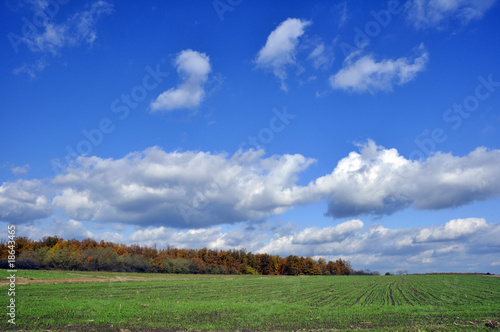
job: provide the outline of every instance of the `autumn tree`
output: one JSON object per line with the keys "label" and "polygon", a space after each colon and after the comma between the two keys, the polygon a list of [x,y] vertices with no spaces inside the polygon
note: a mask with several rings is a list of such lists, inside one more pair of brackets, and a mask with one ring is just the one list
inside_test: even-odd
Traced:
{"label": "autumn tree", "polygon": [[[169,246],[164,249],[157,249],[156,245],[152,247],[145,246],[120,244],[104,241],[97,242],[89,237],[80,241],[75,239],[65,240],[56,236],[49,236],[35,242],[26,237],[18,237],[16,243],[16,267],[22,269],[52,269],[102,271],[146,272],[175,273],[247,274],[280,275],[345,275],[353,272],[350,262],[340,259],[334,262],[327,262],[321,258],[316,261],[310,257],[301,257],[292,254],[286,258],[265,253],[259,254],[254,254],[243,249],[220,250],[203,248],[199,249],[180,249]],[[9,249],[5,240],[0,245],[0,268],[8,268]]]}

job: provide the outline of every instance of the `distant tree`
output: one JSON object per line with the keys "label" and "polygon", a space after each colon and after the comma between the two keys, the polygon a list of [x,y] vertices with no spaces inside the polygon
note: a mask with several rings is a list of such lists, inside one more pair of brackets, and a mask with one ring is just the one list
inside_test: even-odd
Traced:
{"label": "distant tree", "polygon": [[60,239],[56,236],[53,237],[49,236],[44,236],[41,241],[45,247],[52,248],[59,240]]}
{"label": "distant tree", "polygon": [[300,266],[300,258],[297,256],[291,255],[287,257],[286,262],[286,267],[284,273],[288,275],[298,275],[301,273]]}
{"label": "distant tree", "polygon": [[182,274],[186,274],[190,272],[191,262],[192,261],[187,259],[181,258],[177,259],[168,259],[163,261],[163,263],[164,271],[168,273]]}
{"label": "distant tree", "polygon": [[275,266],[272,256],[268,254],[262,254],[260,255],[259,256],[259,266],[258,270],[261,274],[266,275],[271,275],[275,273],[277,269],[277,266]]}
{"label": "distant tree", "polygon": [[348,273],[345,273],[345,275],[353,274],[351,273],[354,271],[354,267],[353,269],[351,262],[348,260],[344,260],[340,259],[341,262],[342,260],[344,264],[346,269],[347,269]]}
{"label": "distant tree", "polygon": [[68,248],[62,247],[58,247],[58,243],[51,248],[47,250],[44,256],[44,265],[49,268],[68,270],[76,270],[79,266],[80,254],[73,251]]}
{"label": "distant tree", "polygon": [[336,275],[337,273],[336,274],[337,267],[335,263],[336,262],[330,261],[329,261],[327,265],[327,270],[328,274],[332,275]]}
{"label": "distant tree", "polygon": [[319,269],[317,264],[311,257],[307,257],[305,260],[305,274],[310,275],[318,275],[319,273]]}
{"label": "distant tree", "polygon": [[43,261],[44,261],[41,250],[24,250],[19,256],[16,263],[16,267],[20,269],[38,269],[46,267]]}
{"label": "distant tree", "polygon": [[90,249],[97,248],[98,244],[95,240],[88,238],[86,238],[80,242],[80,250]]}
{"label": "distant tree", "polygon": [[336,268],[336,274],[339,275],[348,275],[352,274],[353,270],[350,262],[340,259],[339,259],[335,262]]}
{"label": "distant tree", "polygon": [[[277,255],[261,254],[254,254],[243,249],[236,250],[192,249],[179,249],[169,246],[164,249],[159,249],[155,246],[151,247],[136,244],[128,245],[102,241],[98,242],[89,238],[80,241],[75,239],[66,240],[54,236],[35,241],[25,237],[17,238],[16,255],[16,267],[21,268],[102,271],[188,273],[237,274],[292,275],[346,275],[354,272],[349,261],[339,259],[333,262],[320,258],[317,261],[310,257],[301,257],[294,255],[283,258]],[[0,245],[0,268],[7,268],[7,259],[10,251],[4,240]]]}

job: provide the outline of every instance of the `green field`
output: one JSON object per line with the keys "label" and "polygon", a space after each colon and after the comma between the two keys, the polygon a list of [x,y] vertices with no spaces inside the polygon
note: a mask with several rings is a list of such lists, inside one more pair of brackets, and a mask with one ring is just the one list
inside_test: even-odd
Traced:
{"label": "green field", "polygon": [[[315,330],[320,331],[374,329],[390,331],[424,330],[428,331],[447,330],[488,330],[484,323],[488,320],[500,321],[500,277],[450,275],[368,276],[319,276],[315,277],[182,275],[56,271],[18,271],[18,281],[16,287],[16,330],[124,331],[198,330],[262,331],[275,330]],[[0,287],[2,309],[8,304],[7,285],[3,283]],[[1,314],[0,331],[14,329],[7,322],[6,314]],[[4,281],[8,271],[0,270],[0,278]],[[81,281],[67,282],[68,278]]]}

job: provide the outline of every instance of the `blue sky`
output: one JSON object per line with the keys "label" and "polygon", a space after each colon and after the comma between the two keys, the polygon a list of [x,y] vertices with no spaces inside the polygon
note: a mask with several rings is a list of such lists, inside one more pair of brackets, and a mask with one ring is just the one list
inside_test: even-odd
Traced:
{"label": "blue sky", "polygon": [[245,248],[249,251],[349,259],[355,268],[389,271],[404,269],[414,272],[449,271],[500,272],[499,247],[500,159],[500,43],[500,4],[496,1],[454,0],[266,2],[230,1],[112,1],[8,0],[1,3],[1,40],[0,184],[0,235],[6,237],[8,224],[18,225],[18,235],[37,239],[47,235],[177,247]]}

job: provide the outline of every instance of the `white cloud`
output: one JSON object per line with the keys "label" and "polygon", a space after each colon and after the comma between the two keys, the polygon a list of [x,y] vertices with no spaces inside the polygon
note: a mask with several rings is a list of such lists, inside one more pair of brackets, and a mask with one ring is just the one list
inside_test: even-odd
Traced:
{"label": "white cloud", "polygon": [[481,218],[468,218],[466,219],[458,219],[452,220],[448,222],[444,225],[440,227],[431,229],[427,228],[421,230],[419,234],[415,238],[416,241],[421,242],[438,241],[451,240],[455,240],[459,239],[464,236],[470,235],[487,228],[487,224],[485,220]]}
{"label": "white cloud", "polygon": [[157,228],[149,228],[142,230],[138,230],[129,236],[128,240],[132,242],[150,246],[155,244],[161,246],[174,245],[178,248],[182,248],[197,249],[205,247],[210,248],[216,248],[216,245],[222,235],[220,227],[196,229],[181,231],[165,227],[159,227]]}
{"label": "white cloud", "polygon": [[[73,47],[85,43],[91,46],[97,38],[96,24],[98,20],[102,15],[113,13],[113,5],[105,1],[99,0],[86,7],[87,8],[72,15],[63,22],[59,23],[53,22],[51,17],[39,24],[44,24],[39,28],[33,27],[31,33],[23,36],[21,40],[27,46],[30,51],[37,53],[41,53],[43,56],[31,64],[24,64],[13,70],[13,74],[26,74],[32,79],[36,77],[37,73],[42,72],[49,64],[49,57],[60,55],[61,51],[66,47]],[[49,5],[47,1],[28,1],[28,6],[36,13],[42,13],[45,8]]]}
{"label": "white cloud", "polygon": [[101,15],[113,13],[113,6],[105,1],[96,1],[86,9],[80,12],[76,13],[63,23],[48,22],[43,27],[41,32],[25,37],[25,41],[29,49],[34,52],[47,52],[56,55],[63,47],[79,45],[82,41],[91,45],[97,37],[95,25],[98,19]]}
{"label": "white cloud", "polygon": [[483,200],[497,196],[500,192],[500,171],[498,167],[500,160],[500,150],[489,150],[481,146],[464,157],[457,157],[447,153],[438,153],[419,164],[418,172],[415,176],[414,180],[419,184],[413,196],[415,201],[414,206],[421,209],[439,209],[467,204],[475,200]]}
{"label": "white cloud", "polygon": [[[254,221],[282,214],[295,206],[328,200],[327,215],[337,218],[355,217],[366,214],[382,216],[410,207],[427,210],[446,209],[500,196],[500,150],[477,149],[462,158],[439,152],[425,160],[411,161],[400,155],[396,149],[385,149],[370,140],[361,146],[359,153],[354,151],[338,162],[331,173],[316,179],[305,185],[297,185],[298,175],[316,161],[298,154],[264,157],[264,151],[238,152],[232,156],[223,153],[195,152],[166,152],[157,147],[130,154],[120,159],[106,159],[82,156],[62,174],[43,182],[36,180],[3,183],[0,189],[1,220],[14,220],[25,222],[49,216],[55,208],[61,209],[68,219],[147,226],[159,226],[183,228],[201,228],[219,224],[232,224],[243,221]],[[328,229],[332,236],[342,236],[339,229]],[[304,234],[301,241],[316,241]]]}
{"label": "white cloud", "polygon": [[[66,220],[56,217],[52,217],[51,220],[42,220],[27,224],[17,225],[17,232],[18,236],[25,236],[31,239],[37,240],[47,236],[58,236],[59,238],[70,239],[77,239],[81,240],[87,238],[92,238],[98,241],[102,240],[109,241],[116,243],[123,243],[125,239],[122,234],[109,232],[104,232],[96,234],[88,230],[86,225],[82,222],[72,219]],[[0,237],[4,234],[0,233]]]}
{"label": "white cloud", "polygon": [[31,165],[27,164],[23,166],[12,167],[11,170],[11,172],[15,175],[17,175],[24,174],[28,172],[30,168],[30,166]]}
{"label": "white cloud", "polygon": [[287,89],[285,82],[287,75],[286,70],[288,66],[293,66],[296,62],[295,57],[297,46],[299,42],[299,38],[304,34],[304,29],[312,22],[293,18],[289,18],[283,22],[268,36],[265,46],[257,53],[256,63],[258,67],[273,70],[273,74],[280,79],[282,90],[286,91]]}
{"label": "white cloud", "polygon": [[422,43],[417,49],[417,56],[413,58],[409,58],[403,57],[396,60],[386,59],[377,62],[372,55],[365,55],[358,58],[359,52],[347,57],[342,68],[335,74],[330,77],[330,84],[332,88],[356,92],[368,92],[373,93],[379,91],[392,91],[393,85],[403,85],[413,80],[419,72],[424,70],[429,58],[428,53]]}
{"label": "white cloud", "polygon": [[[56,234],[60,237],[67,239],[76,238],[94,238],[97,236],[95,234],[87,230],[85,226],[82,222],[75,220],[71,219],[67,221],[56,218],[53,218],[53,222],[48,225],[48,227],[44,227],[42,232],[37,235],[43,234],[43,236],[52,236]],[[109,238],[117,239],[116,237],[112,238],[111,234],[107,234]]]}
{"label": "white cloud", "polygon": [[327,68],[332,61],[333,61],[333,57],[330,53],[326,48],[323,42],[317,42],[310,54],[309,54],[307,59],[311,61],[313,65],[314,69]]}
{"label": "white cloud", "polygon": [[12,6],[17,9],[25,8],[26,7],[33,11],[42,11],[47,8],[49,4],[49,0],[18,0],[13,3],[6,3],[7,5]]}
{"label": "white cloud", "polygon": [[43,71],[48,65],[49,64],[46,58],[47,57],[43,57],[31,64],[26,64],[26,63],[17,68],[16,68],[11,72],[16,75],[17,75],[25,73],[24,74],[28,75],[29,79],[35,79],[38,73]]}
{"label": "white cloud", "polygon": [[45,26],[43,32],[35,35],[31,38],[26,40],[28,46],[31,51],[36,52],[49,52],[53,54],[57,54],[63,46],[67,45],[71,45],[75,44],[77,39],[69,33],[69,27],[65,24],[56,24],[50,23]]}
{"label": "white cloud", "polygon": [[94,201],[89,197],[91,194],[89,190],[81,191],[69,188],[70,189],[65,189],[57,196],[53,199],[52,204],[56,207],[62,207],[66,212],[66,214],[71,216],[74,218],[84,220],[88,220],[92,219],[97,212],[102,209],[106,209],[108,207],[100,201]]}
{"label": "white cloud", "polygon": [[340,242],[351,234],[360,229],[365,225],[361,220],[350,220],[352,221],[345,222],[336,226],[332,226],[321,229],[315,227],[311,228],[307,228],[303,230],[294,237],[293,243],[298,244],[319,244],[329,242]]}
{"label": "white cloud", "polygon": [[[500,273],[498,260],[500,224],[487,222],[482,218],[468,218],[451,220],[441,225],[409,228],[389,228],[379,225],[366,226],[361,220],[351,220],[332,226],[321,228],[317,227],[301,229],[278,223],[240,223],[224,231],[220,226],[205,228],[182,230],[164,226],[147,228],[138,230],[126,237],[116,232],[104,232],[97,234],[89,231],[83,222],[71,219],[66,221],[55,218],[49,224],[37,222],[30,225],[18,225],[18,234],[35,239],[55,235],[66,239],[73,238],[82,239],[86,237],[118,243],[145,245],[163,248],[169,246],[180,248],[240,249],[244,248],[252,252],[275,254],[285,257],[289,255],[310,256],[316,258],[323,257],[329,260],[346,259],[351,261],[355,269],[365,269],[378,270],[382,273],[399,269],[407,269],[411,272],[487,272]],[[0,238],[6,238],[7,232],[5,227],[0,230]]]}
{"label": "white cloud", "polygon": [[168,111],[175,109],[190,108],[194,108],[199,106],[205,96],[204,85],[208,79],[208,75],[211,71],[209,58],[205,53],[201,53],[189,49],[180,52],[176,58],[175,63],[177,70],[182,82],[178,87],[169,89],[158,96],[156,100],[151,103],[151,111],[158,111],[163,110]]}
{"label": "white cloud", "polygon": [[[356,269],[367,268],[382,271],[402,269],[408,269],[412,272],[459,271],[486,272],[490,267],[500,248],[498,244],[493,244],[500,234],[500,224],[488,223],[483,218],[469,218],[452,220],[442,225],[425,227],[392,229],[377,225],[365,228],[360,220],[347,221],[332,227],[318,228],[309,228],[283,236],[275,235],[269,238],[268,243],[257,251],[286,256],[291,254],[336,259],[340,257],[350,260]],[[342,236],[329,236],[333,229],[346,229]],[[313,241],[303,241],[304,238],[313,239]]]}
{"label": "white cloud", "polygon": [[46,194],[44,184],[38,180],[19,180],[15,182],[4,182],[0,187],[0,221],[11,222],[28,222],[49,216],[52,212],[52,208],[49,199]]}
{"label": "white cloud", "polygon": [[497,166],[500,162],[500,150],[489,150],[485,148],[478,148],[465,157],[455,157],[450,154],[438,153],[423,161],[411,161],[403,157],[394,149],[387,149],[377,146],[372,140],[361,146],[361,153],[351,152],[348,157],[342,159],[332,173],[319,178],[308,186],[310,191],[324,197],[329,197],[328,214],[337,218],[357,216],[363,214],[372,214],[379,215],[390,214],[411,206],[421,209],[441,209],[464,205],[476,201],[495,197],[500,194],[500,170]]}
{"label": "white cloud", "polygon": [[111,14],[113,11],[113,7],[110,3],[100,0],[95,2],[91,5],[89,9],[83,11],[73,16],[70,21],[70,25],[75,27],[77,39],[81,39],[91,45],[97,38],[97,34],[95,26],[99,16],[106,14]]}
{"label": "white cloud", "polygon": [[143,225],[161,224],[176,227],[203,227],[215,224],[235,223],[239,221],[254,220],[281,213],[293,207],[293,204],[301,201],[290,188],[294,185],[298,173],[309,166],[314,161],[299,155],[287,155],[264,158],[262,151],[239,152],[229,158],[224,154],[213,154],[201,152],[177,152],[167,153],[158,148],[151,148],[139,153],[133,153],[121,159],[113,160],[94,157],[82,157],[78,158],[76,167],[70,168],[53,180],[53,185],[59,188],[57,196],[53,200],[53,205],[63,209],[70,218],[81,220],[94,220],[104,222],[119,222]]}
{"label": "white cloud", "polygon": [[221,227],[204,228],[181,231],[166,227],[151,227],[143,230],[139,230],[130,235],[126,241],[151,246],[155,244],[161,247],[165,247],[169,245],[181,248],[199,249],[205,247],[211,249],[221,249],[223,250],[244,248],[250,251],[254,251],[263,246],[269,237],[268,228],[271,226],[267,223],[257,223],[252,224],[242,223],[233,229],[223,232]]}
{"label": "white cloud", "polygon": [[415,28],[419,29],[435,27],[440,27],[451,19],[458,19],[464,26],[472,20],[480,19],[494,4],[497,0],[409,0],[405,6],[408,20],[413,24]]}
{"label": "white cloud", "polygon": [[345,23],[349,17],[347,7],[349,0],[348,0],[341,2],[334,6],[335,15],[338,21],[338,27],[341,28]]}

